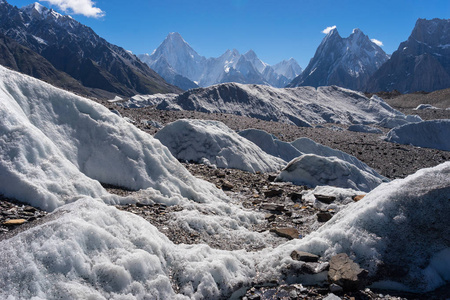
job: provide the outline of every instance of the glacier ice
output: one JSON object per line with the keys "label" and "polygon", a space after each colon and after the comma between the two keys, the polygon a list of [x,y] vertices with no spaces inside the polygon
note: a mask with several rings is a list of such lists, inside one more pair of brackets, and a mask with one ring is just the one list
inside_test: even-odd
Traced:
{"label": "glacier ice", "polygon": [[160,140],[162,144],[168,147],[174,156],[180,160],[191,161],[213,165],[220,168],[235,168],[250,172],[257,172],[255,171],[267,172],[278,171],[285,165],[285,161],[281,159],[268,154],[263,151],[252,142],[240,136],[221,122],[208,120],[192,120],[182,119],[169,124],[155,134],[155,138]]}
{"label": "glacier ice", "polygon": [[432,120],[408,124],[394,128],[388,133],[386,139],[387,141],[402,144],[409,144],[421,147],[432,148],[448,151],[450,151],[450,120],[446,119],[441,120]]}

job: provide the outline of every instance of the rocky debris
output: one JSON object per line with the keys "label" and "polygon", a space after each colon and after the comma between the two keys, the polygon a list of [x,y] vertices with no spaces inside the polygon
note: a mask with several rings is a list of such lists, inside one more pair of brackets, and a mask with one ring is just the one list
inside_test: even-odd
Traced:
{"label": "rocky debris", "polygon": [[30,223],[39,219],[47,215],[47,212],[41,210],[12,199],[0,195],[0,234],[8,232],[26,223]]}
{"label": "rocky debris", "polygon": [[318,222],[323,223],[328,221],[332,218],[333,214],[332,216],[331,212],[321,212],[317,213],[317,218]]}
{"label": "rocky debris", "polygon": [[272,232],[276,234],[281,237],[284,237],[290,240],[293,239],[299,238],[299,233],[297,229],[292,227],[283,227],[281,228],[278,227],[270,229],[270,232]]}
{"label": "rocky debris", "polygon": [[318,194],[314,194],[314,197],[319,201],[326,204],[331,204],[334,200],[335,202],[336,198],[335,196],[323,195]]}
{"label": "rocky debris", "polygon": [[[435,166],[450,159],[450,152],[432,149],[421,148],[408,145],[399,145],[380,140],[381,134],[371,134],[358,132],[340,131],[331,131],[330,127],[338,125],[332,124],[324,124],[317,128],[308,128],[234,115],[219,113],[205,113],[193,111],[167,111],[159,110],[154,107],[139,108],[133,109],[119,107],[113,103],[97,100],[107,107],[117,109],[122,115],[137,120],[136,126],[152,135],[160,129],[150,125],[141,123],[140,119],[152,120],[164,125],[182,118],[216,120],[224,123],[233,130],[240,131],[250,128],[260,129],[274,135],[282,141],[290,142],[301,137],[307,137],[323,145],[343,151],[354,156],[376,170],[380,174],[391,179],[398,178],[403,178],[423,168]],[[448,118],[449,111],[441,110],[448,115],[440,115],[435,113],[427,119],[433,119]],[[380,128],[386,134],[386,129]]]}
{"label": "rocky debris", "polygon": [[2,223],[2,225],[9,226],[21,225],[27,221],[24,219],[11,219],[9,220],[8,220]]}
{"label": "rocky debris", "polygon": [[364,198],[366,196],[364,195],[357,195],[353,197],[353,200],[356,202]]}
{"label": "rocky debris", "polygon": [[308,262],[318,262],[319,258],[317,255],[302,251],[296,250],[294,250],[290,255],[293,260]]}
{"label": "rocky debris", "polygon": [[283,190],[278,188],[276,189],[272,189],[263,191],[265,197],[270,197],[281,196],[283,194]]}
{"label": "rocky debris", "polygon": [[362,290],[366,286],[367,282],[368,271],[364,269],[360,268],[360,266],[348,257],[347,253],[341,253],[334,256],[330,258],[330,265],[328,275],[328,279],[331,284],[335,284],[340,286],[346,291]]}
{"label": "rocky debris", "polygon": [[234,185],[230,182],[226,180],[221,180],[220,183],[221,188],[226,191],[231,191],[233,189]]}
{"label": "rocky debris", "polygon": [[329,289],[331,293],[338,293],[343,291],[343,288],[340,286],[336,284],[332,283],[331,285],[330,283]]}

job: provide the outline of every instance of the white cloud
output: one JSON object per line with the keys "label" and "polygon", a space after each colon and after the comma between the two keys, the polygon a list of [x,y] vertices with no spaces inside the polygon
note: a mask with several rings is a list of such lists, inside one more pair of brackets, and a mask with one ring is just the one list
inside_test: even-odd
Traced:
{"label": "white cloud", "polygon": [[328,27],[322,31],[322,33],[327,34],[332,30],[336,28],[336,25]]}
{"label": "white cloud", "polygon": [[106,13],[99,8],[95,7],[95,3],[90,0],[38,0],[41,2],[47,2],[51,4],[56,6],[66,13],[78,14],[83,15],[87,17],[91,17],[98,18],[104,16]]}
{"label": "white cloud", "polygon": [[384,46],[382,42],[376,39],[371,39],[371,41],[380,47]]}

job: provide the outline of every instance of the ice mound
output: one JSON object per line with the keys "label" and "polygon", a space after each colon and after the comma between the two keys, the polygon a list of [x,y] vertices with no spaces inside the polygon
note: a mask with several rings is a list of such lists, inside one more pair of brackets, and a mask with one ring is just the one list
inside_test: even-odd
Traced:
{"label": "ice mound", "polygon": [[397,127],[407,124],[412,123],[416,123],[424,121],[419,117],[421,116],[413,115],[407,115],[405,116],[389,116],[381,120],[377,125],[378,125],[385,128],[392,128],[390,129]]}
{"label": "ice mound", "polygon": [[123,187],[134,190],[153,188],[164,197],[186,198],[201,202],[211,198],[226,198],[224,194],[208,183],[198,180],[185,169],[158,140],[143,132],[99,104],[54,87],[38,80],[0,67],[0,179],[2,183],[0,193],[50,211],[81,196],[101,197],[109,203],[117,203],[119,197],[111,196],[101,187],[98,181]]}
{"label": "ice mound", "polygon": [[128,108],[140,108],[150,106],[157,105],[165,99],[171,99],[175,98],[178,94],[174,94],[168,93],[170,94],[164,94],[142,95],[136,95],[125,101],[118,103],[117,104],[117,105]]}
{"label": "ice mound", "polygon": [[397,128],[392,129],[388,134],[386,139],[387,141],[402,144],[410,144],[415,146],[438,149],[448,151],[450,151],[450,120],[446,119],[444,120],[436,120],[424,121],[419,123],[407,124]]}
{"label": "ice mound", "polygon": [[420,110],[439,109],[441,109],[436,107],[429,104],[420,104],[415,108],[412,110]]}
{"label": "ice mound", "polygon": [[248,285],[251,278],[255,275],[254,262],[245,251],[230,251],[216,250],[204,245],[176,245],[171,242],[152,225],[140,217],[121,211],[90,198],[86,198],[60,208],[51,215],[47,222],[6,240],[0,241],[0,287],[0,299],[53,299],[61,297],[72,299],[214,299],[229,295],[241,285]]}
{"label": "ice mound", "polygon": [[291,161],[279,174],[276,179],[278,181],[284,181],[291,182],[298,185],[306,185],[310,187],[315,187],[319,185],[327,185],[358,190],[367,192],[373,189],[383,182],[381,179],[373,175],[358,168],[354,165],[335,157],[325,157],[312,154],[305,154]]}
{"label": "ice mound", "polygon": [[247,129],[237,133],[241,136],[249,140],[261,148],[262,150],[271,155],[282,159],[287,162],[303,154],[290,143],[281,141],[275,136],[270,134],[265,131],[257,129]]}
{"label": "ice mound", "polygon": [[289,262],[283,259],[294,249],[305,251],[320,255],[326,259],[338,253],[345,252],[367,270],[376,287],[418,292],[432,291],[450,281],[450,226],[448,226],[448,217],[450,213],[450,161],[432,168],[423,169],[408,177],[383,184],[366,195],[363,199],[348,206],[339,212],[329,221],[315,232],[301,240],[295,241],[274,250],[270,260],[261,262],[260,270],[269,272],[276,262],[282,262],[278,267],[286,266]]}
{"label": "ice mound", "polygon": [[355,166],[361,170],[366,172],[384,181],[388,181],[388,179],[381,175],[371,168],[366,164],[359,160],[355,157],[339,150],[333,149],[329,147],[320,144],[308,138],[302,137],[290,143],[301,152],[305,154],[314,154],[319,156],[328,157],[336,157],[351,164]]}
{"label": "ice mound", "polygon": [[172,154],[177,158],[181,160],[192,161],[216,166],[219,168],[235,168],[250,172],[254,172],[258,171],[265,172],[279,171],[286,163],[281,159],[267,154],[252,142],[242,137],[222,123],[217,121],[201,120],[179,120],[166,126],[155,134],[155,138],[160,140],[162,144],[168,147]]}
{"label": "ice mound", "polygon": [[380,122],[383,118],[397,116],[405,118],[404,114],[392,108],[376,95],[369,99],[361,93],[335,86],[283,88],[275,88],[262,85],[249,85],[234,83],[225,83],[203,88],[193,89],[177,96],[164,99],[157,107],[158,109],[175,110],[193,110],[211,113],[226,113],[240,115],[270,121],[282,122],[310,128],[312,124],[332,123],[345,124],[374,124]]}

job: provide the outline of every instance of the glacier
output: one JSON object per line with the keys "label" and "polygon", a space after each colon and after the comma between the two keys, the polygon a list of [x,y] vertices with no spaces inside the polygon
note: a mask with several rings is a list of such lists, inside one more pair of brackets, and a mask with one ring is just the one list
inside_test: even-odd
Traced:
{"label": "glacier", "polygon": [[[50,299],[59,297],[101,299],[143,299],[147,297],[165,299],[192,299],[229,298],[238,290],[250,287],[255,278],[260,282],[269,282],[274,278],[288,282],[321,284],[326,276],[311,277],[292,273],[292,266],[303,264],[290,258],[291,250],[303,250],[319,255],[325,261],[335,254],[344,252],[366,269],[373,280],[372,286],[419,292],[429,291],[450,282],[450,234],[448,225],[450,185],[450,162],[420,171],[403,179],[381,184],[358,202],[349,203],[321,228],[302,239],[296,239],[272,248],[269,241],[276,238],[266,232],[252,232],[249,226],[265,220],[261,213],[247,210],[212,185],[191,175],[159,141],[146,134],[100,105],[27,76],[0,67],[0,174],[1,180],[0,193],[53,212],[32,227],[9,237],[0,237],[0,299]],[[139,216],[119,210],[110,204],[129,203],[133,201],[182,205],[183,210],[171,215],[173,221],[216,238],[226,236],[233,243],[262,243],[266,247],[259,251],[213,249],[205,244],[189,245],[173,243],[154,226]],[[100,185],[99,180],[138,190],[131,198],[111,195]],[[399,275],[395,272],[379,277],[380,270],[394,270],[399,266],[405,267],[406,273]],[[346,194],[342,192],[343,202]]]}

